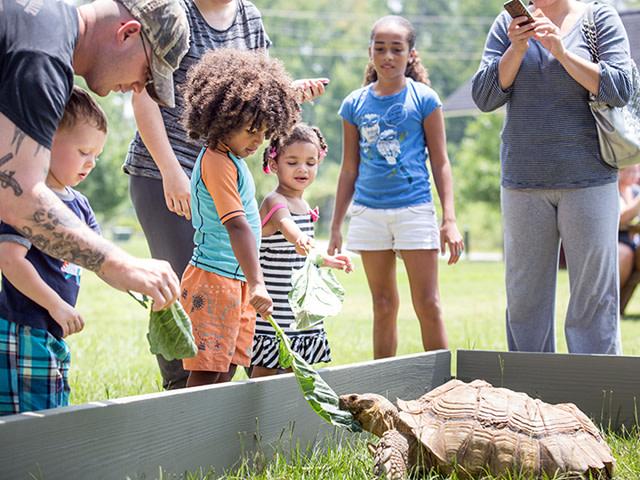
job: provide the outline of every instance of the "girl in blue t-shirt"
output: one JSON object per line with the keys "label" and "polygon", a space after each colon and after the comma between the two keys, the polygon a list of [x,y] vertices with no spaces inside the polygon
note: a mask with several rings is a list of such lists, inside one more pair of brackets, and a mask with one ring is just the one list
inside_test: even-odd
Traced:
{"label": "girl in blue t-shirt", "polygon": [[[444,119],[438,95],[429,87],[428,75],[415,49],[416,31],[408,20],[397,16],[387,16],[377,20],[372,29],[369,48],[370,61],[365,72],[364,87],[354,91],[344,100],[339,113],[343,120],[343,160],[337,190],[328,252],[332,254],[342,249],[341,226],[352,198],[351,217],[347,240],[348,248],[360,253],[372,296],[374,317],[374,358],[394,356],[397,348],[397,317],[399,302],[396,279],[396,254],[404,260],[410,284],[413,305],[419,320],[425,350],[447,348],[447,340],[440,304],[437,279],[438,249],[444,254],[448,245],[450,253],[448,264],[457,263],[463,249],[463,241],[456,225],[451,170],[446,150]],[[442,207],[443,220],[439,228],[431,194],[426,161],[428,157]]]}

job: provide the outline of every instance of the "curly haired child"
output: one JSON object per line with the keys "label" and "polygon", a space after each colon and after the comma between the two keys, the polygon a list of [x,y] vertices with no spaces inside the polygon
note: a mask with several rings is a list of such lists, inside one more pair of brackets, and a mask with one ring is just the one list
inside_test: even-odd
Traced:
{"label": "curly haired child", "polygon": [[207,54],[189,72],[184,90],[185,108],[183,122],[189,137],[205,143],[195,164],[191,180],[192,220],[195,231],[193,256],[181,279],[182,304],[191,317],[198,353],[194,358],[184,360],[184,369],[190,371],[187,387],[231,381],[238,365],[249,367],[251,358],[256,314],[267,315],[272,314],[272,301],[266,289],[258,258],[260,235],[260,217],[255,195],[255,184],[243,157],[254,155],[266,137],[286,135],[299,118],[299,107],[290,78],[279,61],[257,53],[220,48]]}
{"label": "curly haired child", "polygon": [[[262,238],[260,252],[260,261],[268,292],[274,303],[274,319],[290,338],[292,347],[307,363],[329,362],[331,358],[327,336],[322,324],[303,330],[292,329],[294,316],[288,301],[292,273],[303,266],[306,257],[313,245],[313,223],[318,217],[318,210],[312,210],[303,197],[304,192],[315,180],[320,162],[326,154],[328,147],[319,128],[300,123],[288,135],[273,138],[264,153],[263,168],[266,173],[274,172],[278,179],[278,186],[263,199],[260,211],[262,222]],[[278,359],[279,345],[275,332],[267,320],[257,317],[252,363],[252,378],[278,373],[280,367]],[[323,252],[323,265],[349,272],[353,268],[349,259],[346,255],[331,256]]]}
{"label": "curly haired child", "polygon": [[[360,252],[373,302],[373,342],[374,358],[395,356],[397,345],[397,318],[399,303],[396,275],[396,253],[404,260],[409,280],[413,305],[420,324],[424,350],[446,348],[447,340],[438,291],[438,250],[450,249],[449,264],[457,263],[463,248],[463,241],[456,224],[451,169],[447,154],[444,118],[438,94],[430,88],[427,73],[415,49],[416,32],[409,20],[396,16],[387,16],[378,20],[372,28],[369,49],[370,62],[366,69],[364,86],[351,93],[343,102],[339,113],[343,119],[343,161],[337,189],[329,252],[340,251],[342,244],[341,226],[352,198],[353,202],[347,242],[349,249]],[[442,208],[443,220],[439,227],[432,198],[427,160],[430,164]]]}

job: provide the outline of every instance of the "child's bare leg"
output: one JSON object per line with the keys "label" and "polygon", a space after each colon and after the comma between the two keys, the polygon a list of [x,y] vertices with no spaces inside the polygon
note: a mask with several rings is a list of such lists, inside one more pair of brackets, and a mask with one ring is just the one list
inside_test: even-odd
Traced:
{"label": "child's bare leg", "polygon": [[227,372],[197,371],[191,371],[187,383],[187,387],[224,383],[232,380],[237,367],[235,364],[231,364]]}
{"label": "child's bare leg", "polygon": [[626,283],[630,276],[632,272],[634,264],[634,253],[632,249],[627,245],[620,242],[618,244],[619,277],[620,275],[620,286],[623,287]]}
{"label": "child's bare leg", "polygon": [[279,373],[277,368],[269,368],[258,366],[253,366],[252,371],[251,378],[257,378],[275,375]]}
{"label": "child's bare leg", "polygon": [[219,379],[217,383],[231,382],[236,372],[237,366],[236,364],[230,364],[229,370],[226,372],[221,372],[220,375]]}
{"label": "child's bare leg", "polygon": [[256,378],[269,376],[283,374],[288,373],[292,373],[292,368],[285,368],[287,369],[279,368],[270,368],[254,366],[253,365],[251,378]]}
{"label": "child's bare leg", "polygon": [[395,356],[398,342],[397,323],[397,318],[399,306],[399,298],[396,279],[396,264],[395,253],[391,250],[382,250],[380,251],[362,251],[361,256],[372,298],[373,308],[373,354],[375,359]]}
{"label": "child's bare leg", "polygon": [[191,387],[219,383],[221,372],[201,371],[190,371],[189,376],[187,382],[187,387]]}
{"label": "child's bare leg", "polygon": [[413,306],[420,323],[423,347],[426,351],[447,348],[448,344],[446,332],[441,309],[438,285],[438,250],[402,250],[401,254],[405,264],[409,280]]}

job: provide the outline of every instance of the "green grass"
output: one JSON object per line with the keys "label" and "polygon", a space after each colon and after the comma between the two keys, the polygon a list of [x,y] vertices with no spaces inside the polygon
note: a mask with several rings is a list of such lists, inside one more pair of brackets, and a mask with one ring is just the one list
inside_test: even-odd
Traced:
{"label": "green grass", "polygon": [[[254,457],[242,459],[237,467],[230,471],[219,475],[212,471],[187,472],[183,475],[162,475],[160,480],[176,479],[193,480],[273,480],[277,479],[296,480],[372,480],[372,458],[367,449],[368,438],[363,435],[354,441],[349,441],[340,436],[327,441],[324,447],[305,451],[295,446],[286,450],[288,453],[279,452],[266,459],[260,452]],[[613,451],[616,460],[615,473],[615,480],[638,480],[640,476],[640,460],[637,453],[640,448],[640,437],[636,434],[616,435],[610,434],[605,437]],[[498,477],[489,475],[483,476],[481,480],[533,480],[528,476],[516,472]],[[427,480],[462,480],[466,477],[455,474],[447,476],[432,474],[421,477]],[[554,477],[544,477],[543,480],[566,480],[568,477],[559,475]]]}
{"label": "green grass", "polygon": [[[148,313],[126,294],[109,288],[89,272],[85,271],[78,306],[87,324],[84,331],[68,338],[72,354],[71,382],[72,386],[71,402],[75,404],[146,393],[161,391],[161,379],[153,356],[149,353],[146,337]],[[461,261],[459,265],[449,266],[440,262],[440,289],[450,348],[506,350],[504,319],[505,303],[503,264],[495,262],[489,263]],[[343,310],[339,316],[328,320],[326,324],[335,366],[372,359],[371,325],[372,321],[371,302],[363,270],[356,256],[356,270],[352,275],[338,274],[347,292]],[[399,343],[398,354],[416,353],[422,350],[418,323],[412,310],[407,279],[401,262],[398,268],[401,302],[399,321]],[[630,315],[622,320],[623,351],[628,355],[640,355],[640,293],[631,302],[627,310]],[[557,301],[558,335],[558,351],[566,352],[562,323],[568,300],[568,284],[566,272],[560,272]],[[137,236],[124,246],[137,255],[147,255],[144,240]]]}
{"label": "green grass", "polygon": [[[91,273],[85,272],[78,307],[86,322],[85,331],[68,339],[72,353],[71,400],[73,404],[161,391],[161,381],[155,359],[149,352],[146,336],[148,313],[126,294],[108,288]],[[505,304],[504,281],[504,266],[500,263],[463,262],[453,267],[440,262],[440,289],[450,348],[506,350],[504,318]],[[236,479],[371,479],[371,460],[366,448],[366,439],[362,437],[353,443],[345,442],[338,438],[326,445],[324,450],[318,449],[307,452],[294,448],[291,455],[278,454],[267,459],[260,456],[246,460],[232,471],[220,476],[212,472],[192,472],[179,477],[189,480]],[[334,360],[333,366],[372,359],[371,330],[371,302],[363,270],[356,256],[356,270],[352,275],[338,274],[347,292],[343,310],[339,316],[326,322]],[[406,275],[400,262],[398,270],[401,300],[399,319],[399,354],[417,353],[422,350],[418,323],[412,309]],[[608,439],[618,459],[618,478],[633,480],[640,478],[640,441],[637,435],[619,436],[609,435]],[[626,310],[631,314],[622,320],[623,347],[626,355],[640,355],[640,295],[636,295]],[[568,279],[565,271],[559,275],[556,316],[558,320],[558,351],[566,352],[562,324],[568,301]],[[147,255],[144,240],[138,235],[124,246],[137,255]]]}

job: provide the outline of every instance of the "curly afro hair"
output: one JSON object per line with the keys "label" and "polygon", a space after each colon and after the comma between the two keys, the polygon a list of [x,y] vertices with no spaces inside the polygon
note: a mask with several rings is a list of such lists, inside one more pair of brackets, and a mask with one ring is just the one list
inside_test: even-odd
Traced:
{"label": "curly afro hair", "polygon": [[233,131],[246,125],[253,129],[266,128],[266,137],[287,134],[297,121],[300,114],[300,107],[297,100],[298,95],[291,85],[292,81],[280,61],[268,57],[260,52],[239,51],[234,49],[218,49],[208,53],[195,65],[189,69],[183,91],[185,106],[182,122],[191,138],[205,142],[213,148]]}
{"label": "curly afro hair", "polygon": [[283,136],[276,136],[272,137],[268,146],[265,150],[263,156],[263,172],[270,173],[268,163],[270,159],[277,159],[286,148],[294,143],[299,142],[311,143],[318,149],[319,159],[323,159],[328,151],[328,146],[324,137],[318,127],[309,125],[304,123],[297,123],[289,133]]}

